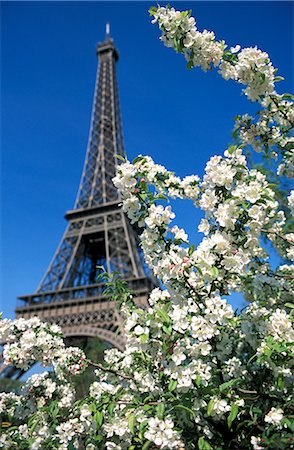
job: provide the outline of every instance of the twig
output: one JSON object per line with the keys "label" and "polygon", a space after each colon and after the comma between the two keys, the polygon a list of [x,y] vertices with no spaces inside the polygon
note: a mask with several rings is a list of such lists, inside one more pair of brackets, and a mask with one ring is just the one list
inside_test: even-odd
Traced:
{"label": "twig", "polygon": [[246,394],[257,394],[257,391],[253,390],[248,390],[240,388],[238,388],[239,391]]}
{"label": "twig", "polygon": [[[293,123],[289,119],[285,113],[284,111],[279,110],[279,111],[289,123],[292,127],[293,125]],[[275,104],[278,109],[279,105],[279,104],[274,96],[271,95],[269,96],[271,99]]]}
{"label": "twig", "polygon": [[117,401],[116,404],[121,405],[133,405],[135,407],[149,405],[157,405],[160,403],[155,401],[150,402],[135,404],[133,403],[135,402],[121,401]]}
{"label": "twig", "polygon": [[262,230],[260,231],[266,233],[270,234],[274,234],[278,236],[280,238],[286,242],[291,245],[294,245],[294,243],[293,243],[290,241],[284,236],[277,232],[273,230],[260,229]]}
{"label": "twig", "polygon": [[117,375],[117,376],[127,380],[132,380],[133,378],[127,375],[122,374],[113,369],[107,368],[102,365],[98,363],[93,363],[92,361],[88,360],[87,362],[91,365],[98,368],[103,371],[105,372],[109,372],[114,374]]}
{"label": "twig", "polygon": [[272,275],[272,276],[281,278],[290,279],[294,279],[294,276],[290,275],[282,274],[274,273],[270,275]]}

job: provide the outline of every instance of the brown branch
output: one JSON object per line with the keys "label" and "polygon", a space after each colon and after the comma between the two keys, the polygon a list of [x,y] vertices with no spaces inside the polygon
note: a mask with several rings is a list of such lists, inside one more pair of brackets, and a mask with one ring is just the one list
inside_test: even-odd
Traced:
{"label": "brown branch", "polygon": [[149,405],[157,405],[160,403],[155,401],[150,402],[135,404],[133,403],[135,402],[121,401],[117,401],[116,404],[121,405],[134,405],[134,407]]}
{"label": "brown branch", "polygon": [[122,374],[113,369],[107,368],[102,365],[98,363],[93,363],[92,361],[88,360],[87,361],[88,363],[93,366],[96,367],[105,372],[108,372],[116,375],[117,376],[127,380],[132,380],[133,378],[127,375]]}
{"label": "brown branch", "polygon": [[294,243],[293,243],[286,238],[286,237],[279,233],[273,230],[271,230],[261,229],[261,233],[262,232],[270,234],[274,234],[286,242],[291,245],[294,245]]}
{"label": "brown branch", "polygon": [[257,394],[257,391],[253,390],[248,390],[240,388],[238,388],[238,391],[242,392],[240,393],[251,394]]}
{"label": "brown branch", "polygon": [[276,277],[288,279],[294,279],[294,276],[290,275],[274,273],[272,275]]}
{"label": "brown branch", "polygon": [[[294,124],[294,123],[291,122],[287,116],[287,114],[285,112],[278,109],[278,112],[280,112],[292,127]],[[277,100],[274,96],[271,95],[269,96],[273,102],[274,104],[275,102],[276,107],[279,108],[279,104]]]}

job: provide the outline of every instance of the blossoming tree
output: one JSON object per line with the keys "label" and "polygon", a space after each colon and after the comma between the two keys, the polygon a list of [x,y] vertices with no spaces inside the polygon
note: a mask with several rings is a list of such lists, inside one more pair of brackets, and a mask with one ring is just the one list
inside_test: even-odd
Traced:
{"label": "blossoming tree", "polygon": [[[284,264],[272,269],[263,242],[268,238],[287,261],[293,258],[293,234],[287,233],[285,216],[265,175],[257,170],[249,168],[242,149],[248,145],[258,152],[264,152],[278,159],[278,176],[293,176],[293,97],[288,94],[278,95],[274,86],[279,79],[268,55],[256,48],[228,48],[224,41],[216,41],[213,31],[198,31],[190,12],[179,12],[170,7],[150,9],[161,30],[163,43],[185,56],[189,68],[200,66],[205,71],[215,66],[224,79],[232,79],[244,85],[244,91],[249,100],[260,103],[261,109],[255,118],[245,116],[237,118],[238,145],[232,145],[220,156],[214,156],[208,161],[203,179],[193,175],[181,179],[147,156],[139,156],[133,162],[123,161],[113,182],[122,195],[123,208],[132,223],[142,227],[141,244],[146,261],[153,272],[163,283],[164,289],[156,288],[150,294],[147,308],[138,307],[124,285],[115,275],[108,279],[108,293],[117,300],[121,313],[125,315],[124,331],[127,341],[124,352],[113,349],[106,351],[104,365],[88,361],[80,349],[65,347],[60,330],[57,326],[41,323],[38,318],[1,321],[2,340],[6,342],[4,357],[6,363],[26,370],[36,361],[53,367],[52,371],[29,377],[22,395],[2,394],[0,404],[2,419],[1,449],[105,449],[109,450],[184,449],[287,449],[293,447],[293,392],[291,388],[293,359],[293,304],[290,299],[294,276],[292,266]],[[189,199],[206,213],[198,228],[205,236],[197,248],[190,244],[186,232],[171,223],[174,218],[170,205],[165,206],[169,198]],[[96,380],[91,386],[87,397],[76,403],[72,380],[89,364],[96,366]],[[238,316],[226,300],[232,291],[241,291],[250,302]],[[294,192],[288,196],[290,209],[294,209]]]}

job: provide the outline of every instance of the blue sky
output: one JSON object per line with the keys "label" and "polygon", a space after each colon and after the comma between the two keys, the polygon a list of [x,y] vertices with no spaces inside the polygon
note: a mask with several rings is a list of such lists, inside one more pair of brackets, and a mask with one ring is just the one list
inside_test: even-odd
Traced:
{"label": "blue sky", "polygon": [[[234,115],[256,110],[241,93],[241,86],[226,82],[214,71],[205,74],[200,69],[187,72],[183,57],[164,47],[160,41],[158,28],[151,24],[147,10],[153,3],[141,2],[2,2],[2,59],[1,63],[2,75],[1,95],[2,139],[1,191],[2,197],[1,235],[2,239],[1,307],[6,317],[13,317],[17,296],[34,292],[47,268],[66,226],[64,215],[67,210],[72,209],[79,183],[87,144],[97,61],[95,54],[95,44],[104,38],[105,22],[111,22],[111,33],[120,52],[120,59],[117,66],[126,150],[130,159],[140,153],[150,154],[155,160],[181,176],[194,173],[202,175],[207,159],[214,154],[221,154],[229,143]],[[280,92],[293,89],[293,2],[175,2],[177,9],[192,9],[200,30],[206,28],[215,32],[218,39],[225,39],[229,45],[257,46],[270,54],[272,61],[286,80],[279,85]],[[200,239],[195,235],[200,215],[187,203],[176,203],[177,223],[185,227],[193,240]]]}

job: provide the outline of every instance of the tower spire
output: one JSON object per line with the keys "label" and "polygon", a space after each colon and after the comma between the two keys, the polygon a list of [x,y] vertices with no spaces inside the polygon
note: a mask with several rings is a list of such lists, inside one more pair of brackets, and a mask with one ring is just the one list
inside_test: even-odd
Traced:
{"label": "tower spire", "polygon": [[89,138],[85,162],[79,189],[75,205],[75,209],[91,207],[118,200],[118,194],[111,180],[115,175],[118,161],[116,154],[124,156],[124,148],[121,119],[116,71],[116,63],[118,60],[118,53],[113,41],[109,39],[97,45],[97,54],[99,61],[97,72]]}
{"label": "tower spire", "polygon": [[106,24],[106,40],[110,38],[110,24],[108,21]]}

